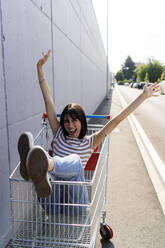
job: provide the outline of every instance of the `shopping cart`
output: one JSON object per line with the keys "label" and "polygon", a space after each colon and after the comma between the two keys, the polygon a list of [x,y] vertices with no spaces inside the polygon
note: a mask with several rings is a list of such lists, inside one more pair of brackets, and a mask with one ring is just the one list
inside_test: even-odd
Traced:
{"label": "shopping cart", "polygon": [[[71,247],[75,248],[82,247],[94,247],[99,223],[101,220],[100,233],[104,239],[110,239],[113,235],[112,229],[105,223],[105,213],[104,208],[106,197],[107,171],[108,169],[108,137],[103,142],[92,155],[87,164],[85,170],[85,182],[61,181],[51,181],[54,195],[44,199],[38,198],[36,194],[32,183],[23,180],[20,175],[19,170],[19,163],[10,177],[11,192],[12,224],[13,236],[11,242],[11,247],[28,247],[39,248],[48,247],[54,248]],[[42,128],[35,139],[35,143],[43,147],[48,151],[53,137],[45,115],[43,115]],[[79,192],[87,189],[88,195],[88,202],[79,201],[79,199],[74,198],[74,192]],[[100,129],[102,125],[98,125],[88,124],[88,135]],[[106,116],[98,116],[88,115],[87,118],[109,118]],[[70,189],[72,189],[72,200],[70,203],[69,196]],[[53,203],[52,198],[56,199]]]}

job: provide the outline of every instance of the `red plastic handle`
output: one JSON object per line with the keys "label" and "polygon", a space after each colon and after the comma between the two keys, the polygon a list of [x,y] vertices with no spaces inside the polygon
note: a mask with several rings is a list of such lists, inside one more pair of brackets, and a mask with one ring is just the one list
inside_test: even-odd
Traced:
{"label": "red plastic handle", "polygon": [[46,119],[47,117],[47,113],[45,111],[42,116],[43,119]]}

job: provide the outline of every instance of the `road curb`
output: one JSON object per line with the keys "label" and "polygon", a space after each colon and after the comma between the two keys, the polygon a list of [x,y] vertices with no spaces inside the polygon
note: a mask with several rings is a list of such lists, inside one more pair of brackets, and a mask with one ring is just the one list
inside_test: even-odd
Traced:
{"label": "road curb", "polygon": [[[140,151],[145,164],[147,170],[151,180],[156,192],[164,214],[165,216],[165,166],[164,164],[158,155],[141,126],[133,114],[131,114],[131,115],[127,117],[137,144]],[[116,86],[116,90],[123,108],[127,106],[126,102],[124,98],[121,94],[118,88]]]}

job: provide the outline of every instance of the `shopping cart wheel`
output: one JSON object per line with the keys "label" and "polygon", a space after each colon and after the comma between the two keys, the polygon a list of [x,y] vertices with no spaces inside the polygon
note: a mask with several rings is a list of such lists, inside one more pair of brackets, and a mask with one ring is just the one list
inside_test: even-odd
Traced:
{"label": "shopping cart wheel", "polygon": [[100,229],[100,233],[103,239],[107,240],[112,239],[113,235],[113,231],[111,227],[109,225],[105,224],[103,224],[101,223]]}

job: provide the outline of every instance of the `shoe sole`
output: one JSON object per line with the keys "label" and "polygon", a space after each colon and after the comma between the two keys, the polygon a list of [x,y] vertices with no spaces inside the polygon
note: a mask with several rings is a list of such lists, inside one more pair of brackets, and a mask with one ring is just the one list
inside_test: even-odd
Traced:
{"label": "shoe sole", "polygon": [[28,174],[33,183],[34,184],[37,195],[42,198],[48,197],[51,193],[51,186],[49,180],[48,171],[49,163],[46,152],[45,152],[43,148],[39,146],[34,146],[29,153],[27,159],[27,168]]}
{"label": "shoe sole", "polygon": [[23,178],[28,181],[29,179],[29,178],[26,167],[26,162],[27,156],[30,150],[33,146],[34,142],[33,141],[33,137],[31,133],[27,132],[23,133],[19,138],[18,143],[17,145],[20,158],[20,173]]}

